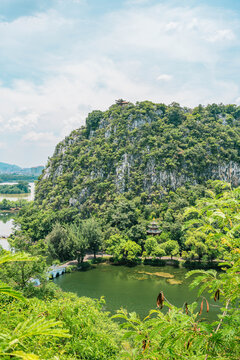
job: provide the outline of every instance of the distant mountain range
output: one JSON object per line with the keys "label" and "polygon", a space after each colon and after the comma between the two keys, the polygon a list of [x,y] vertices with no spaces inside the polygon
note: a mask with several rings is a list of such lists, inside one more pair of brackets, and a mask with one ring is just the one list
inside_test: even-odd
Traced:
{"label": "distant mountain range", "polygon": [[27,168],[22,168],[16,165],[0,162],[0,174],[14,174],[12,173],[19,174],[30,175],[39,176],[44,168],[43,166],[39,166]]}

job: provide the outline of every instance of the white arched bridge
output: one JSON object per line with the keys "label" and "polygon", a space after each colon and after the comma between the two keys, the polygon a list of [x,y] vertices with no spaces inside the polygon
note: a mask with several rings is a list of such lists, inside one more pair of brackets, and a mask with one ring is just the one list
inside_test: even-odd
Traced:
{"label": "white arched bridge", "polygon": [[49,278],[55,278],[61,275],[66,272],[66,266],[63,265],[61,266],[54,265],[50,267],[48,272]]}

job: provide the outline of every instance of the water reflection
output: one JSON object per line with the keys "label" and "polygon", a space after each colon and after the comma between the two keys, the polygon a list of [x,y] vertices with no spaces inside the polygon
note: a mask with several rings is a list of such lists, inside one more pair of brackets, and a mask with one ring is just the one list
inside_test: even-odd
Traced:
{"label": "water reflection", "polygon": [[[188,270],[184,268],[175,268],[170,266],[158,267],[154,267],[147,265],[141,265],[131,268],[123,266],[113,266],[104,264],[100,264],[90,271],[79,272],[75,272],[61,276],[53,281],[65,291],[77,292],[78,296],[85,296],[95,298],[105,297],[106,301],[106,310],[113,313],[122,307],[128,309],[129,312],[136,311],[141,317],[145,317],[150,309],[156,308],[156,298],[161,290],[171,303],[181,308],[186,301],[189,305],[197,299],[200,308],[201,299],[198,300],[197,289],[191,291],[188,286],[193,279],[185,279],[185,275]],[[213,306],[214,302],[210,300],[210,313],[206,314],[206,309],[204,309],[203,316],[216,320],[217,309]],[[161,276],[151,275],[148,273],[156,273],[163,274],[170,273],[176,282],[174,285],[169,283],[169,278],[165,278]]]}

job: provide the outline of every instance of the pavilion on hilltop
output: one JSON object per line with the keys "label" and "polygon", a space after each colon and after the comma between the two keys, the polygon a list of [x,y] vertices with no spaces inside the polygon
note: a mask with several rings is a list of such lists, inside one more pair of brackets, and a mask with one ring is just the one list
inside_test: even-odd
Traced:
{"label": "pavilion on hilltop", "polygon": [[119,100],[116,100],[116,104],[118,105],[122,105],[121,106],[129,104],[129,102],[125,100],[121,99],[117,99]]}

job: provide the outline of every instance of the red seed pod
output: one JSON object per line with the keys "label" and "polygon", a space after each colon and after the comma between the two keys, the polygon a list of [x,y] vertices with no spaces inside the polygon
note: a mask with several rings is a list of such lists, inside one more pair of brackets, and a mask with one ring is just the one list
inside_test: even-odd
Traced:
{"label": "red seed pod", "polygon": [[209,311],[209,304],[207,300],[205,298],[207,307],[207,314]]}
{"label": "red seed pod", "polygon": [[203,307],[203,300],[202,300],[200,308],[199,315],[203,314],[202,313]]}

